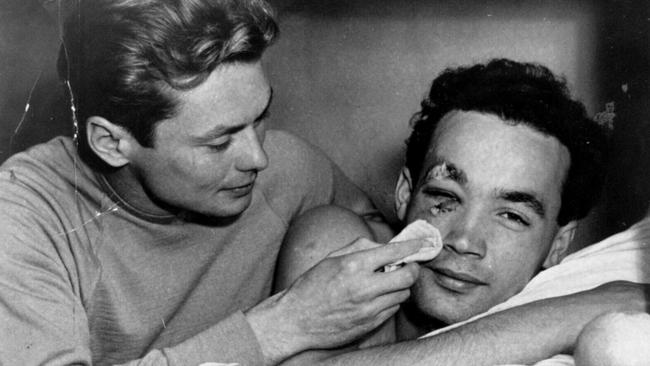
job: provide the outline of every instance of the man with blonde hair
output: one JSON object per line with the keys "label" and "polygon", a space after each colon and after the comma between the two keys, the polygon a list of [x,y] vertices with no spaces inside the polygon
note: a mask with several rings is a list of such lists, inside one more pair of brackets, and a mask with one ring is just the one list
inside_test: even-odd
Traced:
{"label": "man with blonde hair", "polygon": [[261,56],[279,32],[270,9],[263,0],[86,0],[67,3],[72,12],[65,25],[58,70],[66,88],[77,133],[74,139],[59,137],[9,158],[0,169],[0,339],[0,364],[17,365],[198,364],[208,362],[271,365],[306,349],[339,346],[376,327],[395,312],[417,276],[417,265],[407,266],[385,277],[377,287],[374,269],[418,250],[422,241],[376,249],[365,255],[351,254],[326,260],[285,291],[269,298],[277,255],[289,223],[302,212],[322,204],[340,204],[367,218],[373,215],[372,203],[327,158],[303,141],[285,132],[265,130],[273,93],[261,64]]}

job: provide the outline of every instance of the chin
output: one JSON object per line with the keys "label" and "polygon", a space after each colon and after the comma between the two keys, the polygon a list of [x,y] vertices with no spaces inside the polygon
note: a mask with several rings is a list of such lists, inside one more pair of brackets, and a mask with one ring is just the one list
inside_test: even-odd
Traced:
{"label": "chin", "polygon": [[[431,306],[431,304],[426,304],[430,306],[423,307],[419,306],[421,312],[427,315],[430,319],[435,319],[446,324],[452,324],[460,322],[465,320],[469,318],[475,314],[467,314],[459,309],[454,309],[444,306],[435,306]],[[436,309],[432,308],[436,307]]]}
{"label": "chin", "polygon": [[[440,293],[436,291],[427,292],[426,294],[417,292],[417,289],[412,289],[412,297],[418,311],[427,318],[432,319],[448,324],[452,324],[466,320],[473,316],[483,312],[483,307],[471,306],[477,304],[473,302],[470,306],[458,298],[444,293]],[[472,301],[469,298],[465,301]]]}
{"label": "chin", "polygon": [[206,208],[205,212],[198,212],[204,215],[216,218],[227,218],[238,217],[242,215],[250,206],[252,201],[251,197],[245,197],[233,201],[220,204],[212,207]]}

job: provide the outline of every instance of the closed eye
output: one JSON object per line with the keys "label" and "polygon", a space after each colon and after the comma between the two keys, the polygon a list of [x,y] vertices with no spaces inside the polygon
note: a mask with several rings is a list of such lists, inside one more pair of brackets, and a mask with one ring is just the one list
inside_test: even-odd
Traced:
{"label": "closed eye", "polygon": [[226,150],[230,145],[232,140],[230,137],[228,140],[222,143],[212,144],[206,145],[209,149],[215,152],[220,152]]}

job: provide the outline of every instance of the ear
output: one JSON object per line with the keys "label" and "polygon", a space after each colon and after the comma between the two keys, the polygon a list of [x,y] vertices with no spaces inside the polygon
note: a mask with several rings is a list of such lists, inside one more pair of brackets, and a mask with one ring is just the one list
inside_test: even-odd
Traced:
{"label": "ear", "polygon": [[411,179],[410,172],[407,167],[402,167],[398,180],[395,191],[395,207],[397,216],[401,221],[405,220],[407,208],[410,201],[412,189],[413,189],[413,183]]}
{"label": "ear", "polygon": [[129,163],[129,153],[132,149],[135,141],[129,132],[121,126],[112,123],[104,118],[97,116],[92,116],[87,119],[86,126],[88,144],[95,154],[112,167],[121,167]]}
{"label": "ear", "polygon": [[559,229],[555,236],[548,254],[543,264],[543,268],[549,268],[559,263],[566,255],[570,244],[574,237],[577,226],[577,221],[574,220],[559,228]]}

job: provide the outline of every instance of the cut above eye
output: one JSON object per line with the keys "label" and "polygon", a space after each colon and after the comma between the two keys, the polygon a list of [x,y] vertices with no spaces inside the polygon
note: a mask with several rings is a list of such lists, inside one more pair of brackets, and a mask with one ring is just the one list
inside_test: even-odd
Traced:
{"label": "cut above eye", "polygon": [[435,188],[424,188],[422,191],[425,195],[437,198],[447,199],[458,200],[457,196],[454,194],[448,191]]}

